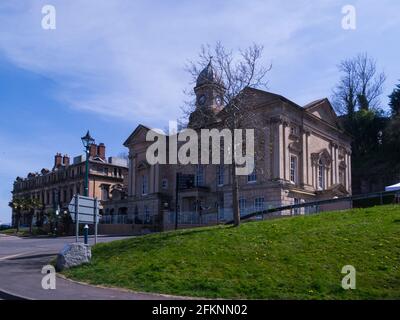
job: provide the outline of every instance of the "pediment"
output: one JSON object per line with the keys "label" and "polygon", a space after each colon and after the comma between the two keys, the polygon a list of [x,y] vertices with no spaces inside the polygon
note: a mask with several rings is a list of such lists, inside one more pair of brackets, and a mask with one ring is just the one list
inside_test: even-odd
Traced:
{"label": "pediment", "polygon": [[324,148],[320,151],[316,153],[312,153],[311,156],[312,162],[314,165],[318,165],[319,163],[320,160],[324,166],[330,166],[332,159],[331,155],[330,155],[328,150]]}
{"label": "pediment", "polygon": [[147,169],[151,166],[145,161],[143,161],[139,162],[139,163],[136,168],[138,169],[136,170],[142,170]]}
{"label": "pediment", "polygon": [[141,142],[146,141],[146,135],[149,130],[151,130],[151,129],[145,126],[140,124],[136,128],[123,144],[126,147],[136,142]]}
{"label": "pediment", "polygon": [[337,116],[331,104],[328,99],[324,98],[326,99],[322,99],[312,102],[304,107],[307,112],[328,123],[336,127],[338,127]]}
{"label": "pediment", "polygon": [[289,150],[291,150],[293,152],[297,153],[301,153],[302,149],[301,143],[297,141],[293,142],[292,141],[289,145]]}

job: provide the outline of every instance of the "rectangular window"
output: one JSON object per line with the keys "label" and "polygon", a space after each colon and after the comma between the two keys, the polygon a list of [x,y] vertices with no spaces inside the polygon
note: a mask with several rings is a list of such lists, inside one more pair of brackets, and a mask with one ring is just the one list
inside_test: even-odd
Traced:
{"label": "rectangular window", "polygon": [[292,155],[291,157],[290,155],[290,181],[296,184],[297,182],[297,170],[298,166],[297,161],[297,157]]}
{"label": "rectangular window", "polygon": [[162,182],[162,189],[167,189],[168,187],[168,180],[167,179],[163,179]]}
{"label": "rectangular window", "polygon": [[239,204],[240,214],[242,215],[246,213],[246,200],[245,198],[241,198],[240,200],[239,198]]}
{"label": "rectangular window", "polygon": [[204,184],[204,167],[202,165],[198,165],[197,167],[196,174],[196,186],[203,186]]}
{"label": "rectangular window", "polygon": [[257,178],[256,171],[254,168],[254,170],[251,174],[247,176],[247,179],[248,183],[252,183],[257,181]]}
{"label": "rectangular window", "polygon": [[148,206],[144,206],[145,216],[145,223],[150,223],[150,212],[148,208]]}
{"label": "rectangular window", "polygon": [[217,182],[218,186],[223,186],[224,184],[224,166],[222,165],[218,165],[217,168]]}
{"label": "rectangular window", "polygon": [[109,200],[109,187],[107,186],[103,186],[102,191],[102,200],[105,201]]}
{"label": "rectangular window", "polygon": [[[301,210],[300,208],[295,208],[294,210],[294,214],[296,215],[300,214]],[[294,198],[294,205],[300,204],[301,202],[301,200],[297,198]]]}
{"label": "rectangular window", "polygon": [[148,192],[148,180],[146,175],[143,175],[142,178],[142,195],[146,195]]}
{"label": "rectangular window", "polygon": [[263,197],[259,197],[254,200],[254,207],[255,211],[260,211],[265,210],[265,199]]}

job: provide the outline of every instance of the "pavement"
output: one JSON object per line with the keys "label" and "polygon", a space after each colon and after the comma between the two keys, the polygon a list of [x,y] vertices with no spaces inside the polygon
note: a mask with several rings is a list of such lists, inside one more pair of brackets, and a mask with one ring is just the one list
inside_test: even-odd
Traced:
{"label": "pavement", "polygon": [[[47,290],[43,289],[41,283],[44,275],[41,272],[43,266],[48,265],[65,244],[75,242],[75,237],[41,238],[22,238],[11,236],[0,235],[0,299],[57,300],[166,300],[179,299],[179,297],[175,297],[163,295],[143,293],[138,293],[126,290],[100,287],[82,284],[66,279],[60,277],[56,277],[56,289],[52,290]],[[121,237],[103,236],[98,238],[98,242],[106,242],[123,239],[128,237]],[[89,238],[89,244],[93,244],[94,238]]]}

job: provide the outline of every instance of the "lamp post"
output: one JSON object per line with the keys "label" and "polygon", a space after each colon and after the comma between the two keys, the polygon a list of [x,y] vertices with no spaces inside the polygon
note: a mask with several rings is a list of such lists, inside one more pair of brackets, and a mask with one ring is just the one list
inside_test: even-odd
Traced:
{"label": "lamp post", "polygon": [[55,213],[55,224],[54,233],[54,237],[57,237],[58,222],[60,211],[60,205],[58,205],[56,210]]}
{"label": "lamp post", "polygon": [[89,194],[89,190],[88,192],[89,186],[89,154],[90,146],[95,142],[94,138],[91,137],[89,132],[88,130],[85,136],[81,138],[84,148],[85,146],[86,158],[85,171],[84,190],[84,196],[88,196]]}

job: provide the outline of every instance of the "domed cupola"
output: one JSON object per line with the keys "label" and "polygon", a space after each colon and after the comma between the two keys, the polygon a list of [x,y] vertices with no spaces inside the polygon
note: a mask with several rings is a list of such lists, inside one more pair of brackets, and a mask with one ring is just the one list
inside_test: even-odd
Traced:
{"label": "domed cupola", "polygon": [[207,65],[200,73],[197,79],[196,84],[197,87],[204,85],[205,85],[215,84],[224,86],[221,80],[213,66],[212,63],[211,58],[210,61]]}
{"label": "domed cupola", "polygon": [[206,67],[199,73],[194,90],[196,97],[196,108],[189,118],[189,128],[199,128],[204,127],[216,120],[215,116],[224,108],[224,98],[225,88],[220,76],[212,64],[211,59]]}

